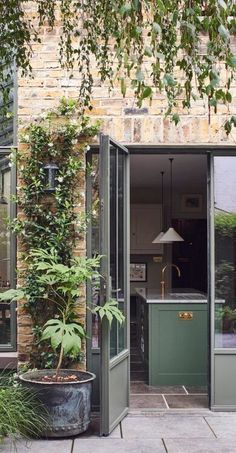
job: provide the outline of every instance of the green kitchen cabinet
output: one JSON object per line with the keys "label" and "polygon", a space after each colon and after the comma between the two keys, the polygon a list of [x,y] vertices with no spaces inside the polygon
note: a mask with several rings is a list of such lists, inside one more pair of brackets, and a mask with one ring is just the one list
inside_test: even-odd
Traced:
{"label": "green kitchen cabinet", "polygon": [[149,341],[149,384],[154,386],[163,385],[207,385],[207,379],[208,346],[207,325],[207,303],[202,302],[193,304],[185,302],[181,303],[148,303],[148,309]]}

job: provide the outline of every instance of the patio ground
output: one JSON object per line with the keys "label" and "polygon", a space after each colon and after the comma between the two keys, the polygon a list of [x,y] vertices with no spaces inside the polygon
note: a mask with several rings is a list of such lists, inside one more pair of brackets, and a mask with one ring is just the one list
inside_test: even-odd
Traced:
{"label": "patio ground", "polygon": [[57,440],[21,441],[16,444],[17,450],[14,451],[14,446],[7,442],[0,449],[4,453],[12,453],[15,451],[18,453],[49,453],[200,453],[204,452],[211,453],[236,453],[236,413],[213,413],[207,410],[203,410],[195,411],[152,412],[136,414],[132,413],[128,415],[109,437],[103,438],[98,437],[97,431],[98,423],[96,419],[93,420],[92,425],[88,432],[76,438],[63,440]]}

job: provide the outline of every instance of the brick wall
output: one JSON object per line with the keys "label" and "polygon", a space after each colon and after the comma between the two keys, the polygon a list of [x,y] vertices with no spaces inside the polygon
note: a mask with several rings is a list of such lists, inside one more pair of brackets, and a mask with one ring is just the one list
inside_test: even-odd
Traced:
{"label": "brick wall", "polygon": [[[216,115],[212,114],[209,124],[207,104],[201,101],[195,103],[189,112],[182,112],[181,101],[179,110],[181,121],[177,128],[169,119],[164,119],[164,114],[166,103],[163,95],[157,94],[150,105],[146,102],[140,110],[136,107],[132,91],[128,89],[126,96],[123,100],[118,86],[109,92],[108,85],[101,86],[96,74],[96,68],[94,68],[95,85],[93,91],[93,102],[94,108],[90,115],[102,120],[102,131],[109,134],[117,140],[126,144],[161,145],[186,144],[199,145],[211,144],[224,146],[235,145],[236,129],[227,137],[224,131],[223,126],[227,113],[227,109],[224,105],[220,106]],[[49,27],[45,26],[40,29],[41,44],[33,44],[34,54],[32,60],[33,78],[22,78],[19,74],[18,85],[18,108],[19,130],[44,111],[58,105],[59,99],[63,96],[75,98],[78,96],[78,88],[80,81],[80,74],[77,68],[73,71],[74,76],[71,80],[66,72],[60,68],[59,54],[57,50],[60,27],[60,17],[57,17],[55,30],[51,31]],[[31,336],[30,321],[22,308],[18,312],[18,348],[22,357],[30,348]],[[26,6],[28,15],[33,18],[35,7],[34,2],[27,2]],[[231,91],[234,97],[229,113],[236,113],[236,87]],[[79,244],[77,252],[85,254],[85,242]],[[81,181],[81,189],[85,188],[85,181]],[[20,255],[18,255],[18,266],[20,266]],[[85,318],[85,313],[81,316]],[[84,209],[83,205],[80,209]]]}

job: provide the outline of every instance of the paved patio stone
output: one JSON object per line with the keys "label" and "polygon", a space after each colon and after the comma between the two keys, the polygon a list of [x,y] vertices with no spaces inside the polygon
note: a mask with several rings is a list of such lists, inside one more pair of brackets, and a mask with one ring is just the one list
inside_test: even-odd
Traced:
{"label": "paved patio stone", "polygon": [[49,453],[71,453],[72,445],[72,440],[32,440],[28,441],[22,440],[16,442],[15,445],[9,440],[4,442],[0,447],[0,452],[3,453],[44,453],[42,452]]}
{"label": "paved patio stone", "polygon": [[198,439],[164,439],[164,440],[168,453],[236,453],[236,446],[234,441],[226,439],[225,440],[219,439],[209,439],[203,438],[205,439],[196,438]]}
{"label": "paved patio stone", "polygon": [[144,408],[161,408],[166,409],[166,405],[162,395],[146,395],[138,394],[136,395],[131,395],[130,398],[130,407],[131,409]]}
{"label": "paved patio stone", "polygon": [[166,453],[164,445],[161,439],[149,440],[133,440],[117,439],[104,438],[96,440],[92,439],[93,440],[85,439],[76,439],[74,445],[73,453],[137,453]]}
{"label": "paved patio stone", "polygon": [[150,416],[143,417],[127,416],[122,422],[123,437],[126,439],[133,438],[144,439],[142,438],[151,439],[155,439],[168,437],[183,438],[203,437],[210,438],[214,438],[214,435],[209,427],[203,417],[180,415],[168,415],[164,414],[154,417],[148,417]]}
{"label": "paved patio stone", "polygon": [[210,426],[214,432],[217,437],[222,438],[234,438],[236,441],[236,414],[231,413],[233,414],[226,414],[218,416],[217,415],[209,416],[205,417],[207,422]]}

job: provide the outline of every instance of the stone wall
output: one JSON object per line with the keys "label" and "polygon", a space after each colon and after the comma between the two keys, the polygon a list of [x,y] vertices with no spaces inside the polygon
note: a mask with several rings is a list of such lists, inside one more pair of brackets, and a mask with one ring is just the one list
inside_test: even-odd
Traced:
{"label": "stone wall", "polygon": [[[136,106],[132,91],[128,89],[124,100],[117,85],[110,92],[108,85],[101,85],[97,76],[96,68],[94,68],[93,110],[89,115],[102,120],[102,131],[109,134],[115,139],[125,144],[152,145],[156,146],[184,144],[193,145],[207,145],[211,144],[224,146],[235,145],[236,129],[227,137],[224,131],[223,126],[227,113],[227,109],[224,105],[219,106],[217,115],[212,114],[209,123],[207,102],[199,101],[195,102],[189,112],[182,110],[181,101],[179,110],[181,121],[177,128],[169,119],[164,118],[166,103],[164,96],[159,94],[155,95],[151,104],[146,103],[139,110]],[[63,96],[75,98],[78,96],[78,88],[80,81],[80,74],[76,67],[73,73],[74,77],[70,78],[68,73],[60,68],[60,59],[57,47],[60,29],[60,17],[57,17],[55,29],[51,30],[47,25],[40,29],[40,36],[42,43],[33,44],[34,53],[31,64],[33,69],[32,78],[22,78],[20,74],[18,80],[18,111],[19,129],[46,110],[58,105],[59,99]],[[24,359],[32,339],[29,319],[21,308],[18,312],[18,347],[20,358]],[[26,2],[27,14],[32,20],[35,10],[35,6],[33,2]],[[233,101],[230,107],[230,113],[236,113],[236,87],[232,89]],[[79,253],[85,253],[85,243],[79,245]],[[85,180],[80,187],[85,189]],[[20,268],[20,253],[17,260]],[[80,209],[84,209],[83,205]]]}

